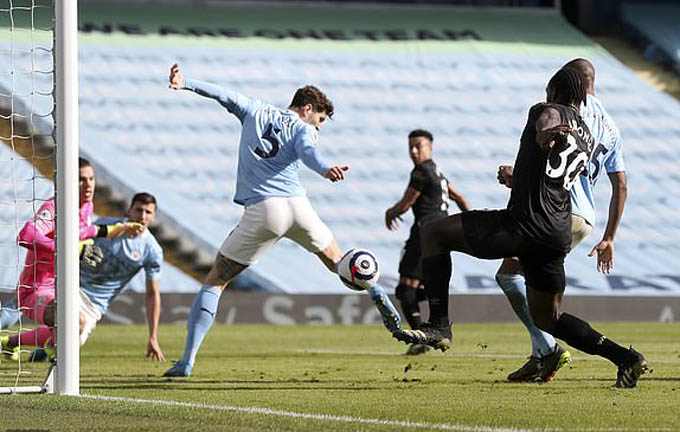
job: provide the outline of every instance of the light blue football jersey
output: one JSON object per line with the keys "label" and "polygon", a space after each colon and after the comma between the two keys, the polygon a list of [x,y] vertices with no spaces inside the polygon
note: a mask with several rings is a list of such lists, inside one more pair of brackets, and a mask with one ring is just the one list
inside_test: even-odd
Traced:
{"label": "light blue football jersey", "polygon": [[620,132],[615,123],[606,111],[599,99],[591,95],[587,95],[587,104],[580,107],[580,114],[589,129],[595,141],[595,146],[592,152],[587,169],[583,171],[571,190],[572,213],[582,217],[593,227],[596,219],[594,196],[594,187],[604,171],[611,173],[625,171],[622,146],[622,138]]}
{"label": "light blue football jersey", "polygon": [[297,114],[292,111],[276,107],[209,83],[186,78],[184,88],[216,100],[231,113],[237,117],[242,125],[238,154],[237,180],[234,201],[238,204],[246,206],[254,204],[270,197],[304,196],[306,192],[299,179],[300,161],[321,176],[331,166],[324,162],[317,148],[318,131],[313,127],[302,121]]}
{"label": "light blue football jersey", "polygon": [[[95,269],[85,265],[80,265],[80,288],[89,298],[94,305],[104,314],[113,300],[118,296],[132,278],[143,268],[147,279],[159,279],[161,275],[161,268],[163,261],[163,250],[154,237],[147,228],[141,235],[133,238],[123,237],[109,239],[103,238],[96,238],[94,243],[102,249],[104,256],[102,263]],[[125,221],[125,218],[100,218],[95,223],[99,225],[107,225]]]}

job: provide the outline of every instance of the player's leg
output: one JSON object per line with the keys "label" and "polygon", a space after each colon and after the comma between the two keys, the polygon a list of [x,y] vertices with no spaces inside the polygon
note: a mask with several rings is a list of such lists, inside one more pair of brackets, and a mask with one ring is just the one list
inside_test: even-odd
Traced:
{"label": "player's leg", "polygon": [[402,311],[402,313],[412,329],[418,329],[421,324],[421,319],[418,290],[420,285],[420,280],[412,277],[400,275],[399,282],[395,290],[395,295],[399,301]]}
{"label": "player's leg", "polygon": [[421,231],[423,276],[430,309],[429,323],[440,328],[446,328],[450,327],[448,313],[450,280],[453,273],[453,264],[450,253],[452,251],[458,251],[469,254],[473,254],[465,236],[462,214],[456,214],[424,225]]}
{"label": "player's leg", "polygon": [[80,345],[83,346],[89,338],[89,337],[95,329],[98,322],[102,317],[102,313],[92,302],[85,292],[81,288],[80,293],[80,303],[79,307],[80,315]]}
{"label": "player's leg", "polygon": [[398,339],[408,343],[424,343],[442,350],[449,349],[452,337],[448,314],[449,284],[453,272],[450,251],[459,251],[479,258],[492,259],[518,255],[522,240],[519,234],[509,231],[503,223],[507,216],[507,211],[470,211],[434,221],[424,225],[421,232],[423,262],[423,276],[430,309],[430,318],[428,323],[424,323],[418,331],[402,331],[395,335]]}
{"label": "player's leg", "polygon": [[[416,278],[400,275],[399,283],[396,288],[395,295],[400,303],[402,313],[412,329],[416,330],[420,328],[422,324],[419,303],[427,299],[420,280]],[[433,349],[428,345],[417,343],[412,343],[405,352],[406,355],[421,355]],[[404,258],[402,258],[402,263],[404,262]],[[400,264],[400,269],[403,267]]]}
{"label": "player's leg", "polygon": [[495,277],[496,281],[503,291],[517,316],[529,332],[532,346],[532,353],[527,362],[517,370],[508,375],[508,381],[528,381],[537,379],[539,375],[539,359],[554,352],[557,346],[556,342],[550,334],[539,329],[534,323],[529,310],[526,294],[526,286],[521,265],[516,258],[505,258]]}
{"label": "player's leg", "polygon": [[223,243],[212,267],[195,297],[191,307],[187,324],[187,337],[182,357],[172,368],[165,372],[164,376],[186,377],[190,375],[204,337],[213,325],[221,295],[235,277],[248,267],[253,264],[275,243],[286,228],[285,211],[281,211],[281,199],[272,198],[245,208],[242,218]]}
{"label": "player's leg", "polygon": [[48,285],[46,286],[37,286],[30,290],[24,290],[25,294],[21,295],[19,299],[19,305],[23,308],[25,316],[30,319],[41,325],[37,328],[33,330],[23,332],[17,335],[7,336],[3,336],[0,342],[6,354],[13,360],[18,360],[19,352],[19,348],[23,346],[29,346],[42,347],[48,344],[54,345],[54,328],[55,316],[54,285]]}
{"label": "player's leg", "polygon": [[220,296],[231,280],[249,266],[236,262],[218,253],[214,264],[199,291],[195,297],[190,310],[187,325],[187,336],[182,358],[175,365],[165,372],[164,376],[174,376],[183,377],[190,376],[198,352],[205,336],[212,326],[217,313]]}
{"label": "player's leg", "polygon": [[520,257],[527,277],[527,297],[531,313],[537,326],[555,337],[563,340],[570,345],[586,353],[603,357],[609,360],[619,368],[616,386],[630,388],[636,386],[638,378],[648,370],[646,361],[642,355],[631,348],[626,349],[595,330],[585,321],[575,316],[561,311],[562,298],[565,286],[565,279],[563,263],[564,257],[555,256],[551,259],[544,259],[549,253],[542,252],[543,259],[526,261]]}
{"label": "player's leg", "polygon": [[[544,382],[551,381],[562,367],[571,361],[571,354],[564,348],[555,342],[552,349],[548,353],[539,357],[539,363],[537,379]],[[578,215],[572,214],[572,236],[571,249],[575,248],[592,230],[592,226],[589,225],[585,219]],[[538,329],[534,326],[539,333],[535,338],[537,341],[541,337],[545,339],[554,341],[551,335]],[[526,293],[525,295],[525,304],[526,302]]]}
{"label": "player's leg", "polygon": [[21,316],[21,313],[18,309],[15,297],[14,295],[13,297],[7,301],[3,301],[0,305],[0,329],[5,329],[13,327],[19,320]]}
{"label": "player's leg", "polygon": [[399,265],[399,281],[395,291],[395,295],[400,303],[402,313],[412,329],[418,329],[421,323],[421,319],[419,303],[419,295],[418,290],[421,284],[422,272],[420,230],[419,224],[414,224],[411,229],[410,235],[403,248]]}
{"label": "player's leg", "polygon": [[[291,216],[291,225],[284,235],[316,255],[330,271],[337,274],[337,265],[342,257],[342,252],[331,231],[319,217],[306,197],[293,197],[286,200],[288,211]],[[401,319],[396,309],[392,304],[384,289],[376,284],[366,290],[379,311],[384,324],[389,331],[393,332],[400,328]]]}
{"label": "player's leg", "polygon": [[456,214],[424,225],[421,230],[422,260],[422,268],[426,294],[429,302],[430,314],[428,322],[422,324],[419,329],[411,331],[402,331],[395,334],[396,338],[407,343],[426,344],[443,351],[447,350],[450,346],[452,337],[448,314],[449,296],[449,286],[452,273],[452,263],[450,252],[456,250],[472,254],[464,234],[462,214]]}
{"label": "player's leg", "polygon": [[[414,224],[411,230],[410,235],[403,248],[399,265],[399,272],[400,276],[398,284],[395,290],[395,295],[400,303],[402,313],[412,329],[417,330],[422,324],[419,301],[428,299],[427,298],[422,287],[422,270],[420,228],[419,224]],[[432,349],[429,345],[414,343],[408,347],[405,355],[418,355],[423,354]]]}

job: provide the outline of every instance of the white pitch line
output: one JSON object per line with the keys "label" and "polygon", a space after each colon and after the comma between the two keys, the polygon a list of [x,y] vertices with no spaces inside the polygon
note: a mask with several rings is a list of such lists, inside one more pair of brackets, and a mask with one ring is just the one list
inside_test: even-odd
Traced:
{"label": "white pitch line", "polygon": [[550,431],[557,431],[560,429],[532,429],[504,428],[485,426],[471,426],[442,423],[436,423],[383,420],[379,419],[306,413],[278,410],[258,407],[245,407],[214,405],[174,401],[141,399],[98,395],[80,395],[79,397],[88,399],[158,405],[236,412],[242,413],[267,415],[344,423],[372,424],[382,426],[391,426],[437,430],[468,432],[527,432]]}

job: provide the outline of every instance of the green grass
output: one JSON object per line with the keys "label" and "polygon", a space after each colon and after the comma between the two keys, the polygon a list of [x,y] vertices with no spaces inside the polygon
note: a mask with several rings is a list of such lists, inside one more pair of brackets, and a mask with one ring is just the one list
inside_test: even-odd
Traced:
{"label": "green grass", "polygon": [[[416,358],[399,355],[405,348],[377,326],[215,326],[207,337],[191,379],[164,378],[160,376],[170,365],[144,360],[146,329],[142,326],[98,326],[81,355],[81,394],[236,407],[256,407],[300,413],[356,417],[391,421],[466,426],[470,432],[473,427],[580,430],[680,430],[680,324],[603,324],[596,326],[611,338],[634,346],[646,355],[655,372],[644,376],[635,390],[612,389],[617,370],[608,362],[571,350],[576,360],[559,372],[557,379],[549,384],[513,384],[505,381],[506,375],[524,362],[529,340],[519,324],[456,325],[454,348],[445,354],[431,353]],[[43,395],[0,395],[0,412],[3,427],[11,429],[90,430],[131,430],[328,431],[425,430],[429,428],[392,424],[363,423],[233,411],[194,406],[176,406]],[[184,341],[184,326],[163,326],[159,335],[167,357],[178,358]],[[7,373],[13,365],[5,361],[0,366],[0,372]]]}

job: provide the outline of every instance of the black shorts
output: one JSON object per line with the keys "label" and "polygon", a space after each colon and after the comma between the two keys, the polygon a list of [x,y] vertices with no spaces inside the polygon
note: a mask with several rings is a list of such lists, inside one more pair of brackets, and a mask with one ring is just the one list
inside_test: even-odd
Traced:
{"label": "black shorts", "polygon": [[487,210],[485,211],[471,211],[462,213],[462,221],[465,238],[475,257],[486,259],[496,259],[514,257],[518,257],[524,271],[527,285],[540,291],[553,294],[565,291],[566,281],[564,267],[564,261],[566,253],[537,243],[526,237],[520,230],[509,215],[506,210]]}
{"label": "black shorts", "polygon": [[399,272],[400,276],[414,278],[422,281],[422,266],[421,253],[420,228],[420,224],[416,222],[411,228],[410,235],[406,242],[402,251],[399,266]]}

